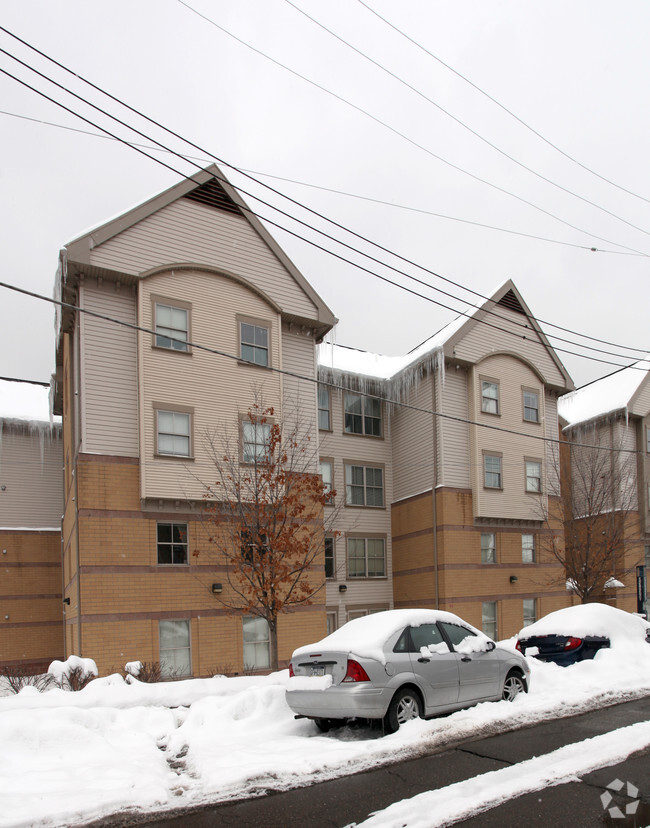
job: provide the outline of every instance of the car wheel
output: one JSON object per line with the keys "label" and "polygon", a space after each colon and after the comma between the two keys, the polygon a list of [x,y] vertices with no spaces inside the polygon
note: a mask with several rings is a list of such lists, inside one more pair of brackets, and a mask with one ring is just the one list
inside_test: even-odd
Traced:
{"label": "car wheel", "polygon": [[526,682],[520,674],[516,673],[509,673],[505,680],[502,695],[502,699],[512,701],[522,692],[527,692]]}
{"label": "car wheel", "polygon": [[397,731],[401,725],[410,720],[418,718],[422,716],[422,704],[418,694],[413,688],[402,688],[396,692],[392,699],[384,720],[384,728],[387,733],[392,733]]}

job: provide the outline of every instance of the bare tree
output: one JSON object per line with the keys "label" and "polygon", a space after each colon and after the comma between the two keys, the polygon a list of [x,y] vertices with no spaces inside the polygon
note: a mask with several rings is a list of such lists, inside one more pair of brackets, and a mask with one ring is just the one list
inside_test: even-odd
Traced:
{"label": "bare tree", "polygon": [[324,587],[323,563],[326,534],[337,534],[329,529],[334,516],[330,513],[327,526],[323,520],[324,507],[334,496],[317,472],[317,448],[307,428],[297,420],[291,423],[277,421],[272,408],[256,404],[249,409],[236,438],[230,433],[207,438],[216,472],[216,483],[205,486],[208,509],[207,525],[212,552],[208,553],[226,565],[228,587],[216,599],[225,607],[243,615],[252,615],[266,620],[269,632],[270,667],[278,670],[278,619],[281,614],[311,603],[314,594]]}
{"label": "bare tree", "polygon": [[545,520],[563,535],[563,543],[558,541],[558,532],[548,534],[548,551],[564,567],[567,587],[577,595],[583,604],[603,599],[607,582],[611,586],[634,570],[636,549],[641,543],[638,524],[636,474],[636,459],[633,451],[625,451],[624,432],[621,423],[602,423],[583,426],[572,430],[570,440],[561,444],[559,451],[551,452],[553,468],[549,469],[549,505],[545,507]]}

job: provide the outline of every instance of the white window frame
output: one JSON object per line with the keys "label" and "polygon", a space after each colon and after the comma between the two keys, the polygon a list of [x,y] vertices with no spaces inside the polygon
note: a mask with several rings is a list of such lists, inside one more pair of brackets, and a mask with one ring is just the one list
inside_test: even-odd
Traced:
{"label": "white window frame", "polygon": [[[369,579],[386,578],[387,569],[386,556],[386,539],[384,536],[378,537],[372,537],[348,536],[347,541],[347,577],[350,579],[357,579],[364,578]],[[381,555],[374,554],[370,557],[369,542],[373,545],[377,544],[381,544]],[[382,562],[381,572],[377,572],[375,567],[373,567],[373,573],[369,574],[370,569],[369,560]],[[359,567],[355,567],[355,571],[351,571],[351,560],[358,562],[363,562],[363,568],[360,572]],[[355,547],[354,558],[351,557],[351,544]],[[362,554],[358,554],[360,550]]]}
{"label": "white window frame", "polygon": [[[483,454],[483,458],[484,488],[494,490],[503,490],[503,467],[502,454],[494,452],[485,451]],[[498,480],[497,486],[492,483],[493,482],[488,483],[488,475],[497,476]],[[493,468],[487,468],[491,461],[498,461],[498,471]],[[493,480],[491,476],[489,480]]]}
{"label": "white window frame", "polygon": [[533,599],[523,599],[522,603],[523,605],[523,627],[529,626],[537,621],[537,601],[534,597]]}
{"label": "white window frame", "polygon": [[[174,407],[169,407],[154,405],[156,428],[156,455],[162,457],[179,457],[187,459],[193,457],[193,441],[192,437],[193,425],[193,410]],[[173,450],[166,449],[161,446],[161,438],[171,440]],[[176,450],[181,448],[181,441],[187,441],[187,451]],[[182,427],[185,422],[187,427]]]}
{"label": "white window frame", "polygon": [[[264,368],[271,367],[271,327],[269,321],[242,317],[237,318],[238,330],[239,356],[245,364]],[[252,349],[251,353],[246,349]]]}
{"label": "white window frame", "polygon": [[[542,464],[541,460],[530,458],[525,458],[524,462],[525,470],[525,492],[533,494],[542,494]],[[535,471],[539,472],[537,474],[533,473]]]}
{"label": "white window frame", "polygon": [[536,539],[534,534],[528,533],[524,533],[522,536],[522,563],[527,564],[532,564],[536,562]]}
{"label": "white window frame", "polygon": [[268,446],[270,435],[271,423],[267,422],[256,422],[246,418],[241,420],[241,457],[242,463],[249,465],[266,462],[268,456]]}
{"label": "white window frame", "polygon": [[243,663],[245,671],[252,670],[263,670],[270,668],[270,638],[267,620],[257,616],[242,616]]}
{"label": "white window frame", "polygon": [[[191,624],[189,619],[160,619],[159,624],[159,659],[161,666],[161,675],[165,677],[192,676],[191,631]],[[187,631],[187,642],[179,646],[168,646],[163,648],[163,638],[173,633],[174,627],[179,633],[182,629]]]}
{"label": "white window frame", "polygon": [[[325,548],[324,551],[325,577],[328,580],[334,580],[336,577],[336,567],[335,563],[336,559],[336,541],[334,535],[326,535],[324,539]],[[328,574],[328,560],[331,564],[331,574]],[[328,547],[329,545],[331,554],[328,554]]]}
{"label": "white window frame", "polygon": [[[487,378],[481,378],[481,413],[488,414],[494,416],[500,416],[501,412],[500,401],[500,384],[498,380]],[[493,388],[495,393],[489,393]],[[493,406],[496,410],[490,410]]]}
{"label": "white window frame", "polygon": [[[385,470],[383,466],[373,466],[352,462],[344,461],[345,487],[345,502],[347,507],[364,508],[370,508],[372,509],[385,507]],[[374,492],[381,491],[381,503],[368,503],[368,494],[370,491]],[[369,473],[379,472],[381,476],[381,486],[378,486],[373,483],[369,483]],[[363,503],[353,502],[353,494],[354,490],[361,490]],[[353,482],[352,478],[353,474],[353,470],[361,469],[361,482]]]}
{"label": "white window frame", "polygon": [[[482,532],[480,536],[481,546],[481,563],[486,564],[496,564],[496,533],[492,532]],[[488,539],[490,539],[489,545],[488,543]]]}
{"label": "white window frame", "polygon": [[[540,394],[537,390],[529,388],[522,388],[522,395],[523,417],[524,422],[539,424],[541,415],[540,410]],[[527,404],[527,395],[535,397],[535,406]],[[534,412],[534,417],[527,416],[527,412]]]}
{"label": "white window frame", "polygon": [[330,389],[327,387],[319,385],[317,390],[318,394],[318,426],[319,430],[328,431],[332,431],[331,402],[331,396]]}
{"label": "white window frame", "polygon": [[334,499],[332,493],[334,490],[334,463],[332,458],[321,458],[319,461],[319,471],[325,487],[324,492],[327,504],[331,505]]}
{"label": "white window frame", "polygon": [[489,601],[487,602],[482,602],[482,629],[483,633],[496,642],[498,631],[498,609],[496,601]]}
{"label": "white window frame", "polygon": [[[383,437],[383,419],[381,402],[378,398],[353,392],[345,392],[343,396],[343,411],[344,433],[353,435],[379,438]],[[353,429],[348,417],[359,418],[360,430]],[[348,402],[358,402],[359,411],[353,411]],[[371,407],[378,407],[378,415],[375,410],[371,411]],[[378,428],[378,433],[375,433],[374,423]]]}
{"label": "white window frame", "polygon": [[[191,307],[189,303],[163,297],[152,296],[152,306],[154,334],[153,343],[156,348],[176,353],[188,354],[192,351],[189,344],[191,323]],[[169,319],[161,319],[164,311],[169,311]],[[184,324],[180,324],[179,314],[185,316]]]}

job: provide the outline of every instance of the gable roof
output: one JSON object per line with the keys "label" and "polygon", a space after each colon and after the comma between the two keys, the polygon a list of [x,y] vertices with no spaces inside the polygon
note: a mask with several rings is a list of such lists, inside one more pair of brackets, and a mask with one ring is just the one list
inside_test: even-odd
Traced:
{"label": "gable roof", "polygon": [[602,418],[620,411],[628,413],[640,413],[642,417],[648,412],[634,412],[634,405],[644,388],[650,384],[650,354],[647,359],[638,361],[632,365],[607,376],[560,398],[558,402],[558,414],[565,422],[568,428],[593,420]]}

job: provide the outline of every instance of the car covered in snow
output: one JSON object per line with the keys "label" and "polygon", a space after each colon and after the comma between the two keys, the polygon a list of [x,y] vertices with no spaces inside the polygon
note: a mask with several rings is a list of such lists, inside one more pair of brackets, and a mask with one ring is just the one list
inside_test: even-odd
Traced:
{"label": "car covered in snow", "polygon": [[383,721],[385,732],[394,732],[406,721],[420,717],[429,717],[472,706],[480,702],[514,698],[528,689],[530,670],[525,658],[515,651],[501,648],[481,632],[450,612],[422,609],[404,609],[376,613],[352,620],[319,642],[298,648],[292,655],[286,701],[298,718],[311,718],[323,732],[354,718]]}
{"label": "car covered in snow", "polygon": [[547,662],[552,662],[562,666],[568,666],[584,660],[593,659],[600,650],[612,647],[650,644],[650,624],[639,616],[604,604],[593,603],[577,605],[558,610],[523,628],[517,636],[516,648],[523,654]]}

